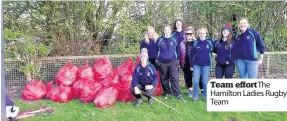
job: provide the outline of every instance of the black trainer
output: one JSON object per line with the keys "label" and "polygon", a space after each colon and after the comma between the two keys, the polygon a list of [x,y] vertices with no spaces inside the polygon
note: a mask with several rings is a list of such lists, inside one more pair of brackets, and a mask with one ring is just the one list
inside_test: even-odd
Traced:
{"label": "black trainer", "polygon": [[136,99],[135,107],[136,106],[137,107],[141,105],[143,101],[141,98],[140,99]]}
{"label": "black trainer", "polygon": [[180,95],[176,97],[177,99],[183,102],[187,102],[186,101],[182,96],[183,95]]}

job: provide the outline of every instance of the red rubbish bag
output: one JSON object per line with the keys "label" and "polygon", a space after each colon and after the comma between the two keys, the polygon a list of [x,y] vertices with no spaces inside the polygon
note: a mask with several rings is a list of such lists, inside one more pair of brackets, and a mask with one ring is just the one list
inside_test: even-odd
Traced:
{"label": "red rubbish bag", "polygon": [[132,74],[126,74],[120,77],[119,78],[119,83],[125,85],[131,85],[132,79]]}
{"label": "red rubbish bag", "polygon": [[124,76],[122,75],[129,73],[127,74],[132,74],[133,68],[133,63],[131,58],[128,58],[126,62],[114,69],[114,73],[119,76]]}
{"label": "red rubbish bag", "polygon": [[109,87],[107,88],[103,88],[99,90],[94,101],[94,103],[97,107],[102,108],[106,108],[112,106],[116,101],[116,100],[118,97],[119,92],[118,91],[115,87]]}
{"label": "red rubbish bag", "polygon": [[104,87],[108,87],[112,86],[116,87],[119,83],[119,77],[117,75],[111,74],[107,77],[107,78],[101,81],[98,81],[102,84],[103,84]]}
{"label": "red rubbish bag", "polygon": [[136,61],[132,68],[132,74],[133,72],[138,65],[139,63],[140,65],[140,60],[139,56],[136,56]]}
{"label": "red rubbish bag", "polygon": [[83,88],[85,85],[85,83],[94,82],[93,80],[89,80],[85,78],[81,79],[80,79],[73,84],[72,89],[74,97],[75,98],[80,98],[81,92]]}
{"label": "red rubbish bag", "polygon": [[78,68],[75,66],[73,66],[73,65],[69,60],[64,66],[60,68],[56,76],[56,84],[60,85],[69,86],[73,84],[76,80]]}
{"label": "red rubbish bag", "polygon": [[157,71],[156,75],[157,73],[158,82],[156,86],[156,90],[154,94],[154,96],[157,96],[162,94],[163,93],[162,86],[161,84],[159,71]]}
{"label": "red rubbish bag", "polygon": [[80,98],[81,102],[86,103],[92,103],[95,99],[97,92],[102,88],[102,84],[97,82],[86,82],[85,81],[84,86],[81,91]]}
{"label": "red rubbish bag", "polygon": [[22,98],[25,100],[39,100],[43,98],[44,96],[45,98],[46,92],[45,84],[40,80],[34,80],[32,81],[26,85],[27,86],[23,89],[22,94]]}
{"label": "red rubbish bag", "polygon": [[71,101],[73,99],[73,95],[72,88],[70,87],[68,87],[61,85],[60,86],[56,88],[52,88],[53,82],[54,81],[51,81],[47,84],[46,89],[50,91],[47,93],[47,97],[51,99],[54,103],[55,102],[63,103]]}
{"label": "red rubbish bag", "polygon": [[46,97],[49,98],[51,97],[51,93],[50,92],[52,91],[53,87],[52,88],[53,84],[53,81],[51,81],[47,83],[45,88],[47,93],[46,92]]}
{"label": "red rubbish bag", "polygon": [[122,85],[118,88],[119,92],[119,95],[117,99],[118,101],[123,102],[129,102],[134,100],[135,98],[131,92],[130,90],[131,86],[129,85]]}
{"label": "red rubbish bag", "polygon": [[78,68],[77,77],[77,79],[83,79],[94,80],[94,75],[93,68],[89,66],[89,62],[90,61],[86,60],[86,64],[83,66]]}
{"label": "red rubbish bag", "polygon": [[63,103],[71,101],[73,99],[73,95],[72,88],[70,87],[61,86],[57,88],[59,88],[59,94],[57,98],[57,100],[59,103]]}
{"label": "red rubbish bag", "polygon": [[140,62],[140,57],[138,56],[136,56],[136,61],[135,66],[139,64]]}
{"label": "red rubbish bag", "polygon": [[106,78],[111,74],[113,74],[113,68],[109,58],[105,57],[104,57],[102,58],[101,58],[98,60],[94,62],[93,70],[94,72],[94,77],[95,81],[101,81]]}

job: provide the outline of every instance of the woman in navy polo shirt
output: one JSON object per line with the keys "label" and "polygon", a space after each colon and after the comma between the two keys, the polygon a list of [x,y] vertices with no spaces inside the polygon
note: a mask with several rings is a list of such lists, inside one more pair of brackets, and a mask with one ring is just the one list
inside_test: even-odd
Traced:
{"label": "woman in navy polo shirt", "polygon": [[236,41],[235,44],[237,49],[235,49],[236,59],[237,57],[236,62],[240,78],[245,78],[256,79],[258,74],[258,69],[259,65],[261,65],[263,61],[263,57],[265,49],[265,46],[263,41],[259,33],[255,30],[250,28],[250,27],[249,23],[247,19],[241,19],[239,23],[239,36],[236,37]]}
{"label": "woman in navy polo shirt", "polygon": [[198,98],[199,84],[200,77],[202,77],[203,89],[203,96],[205,101],[206,101],[207,91],[207,84],[209,80],[210,73],[212,62],[212,54],[214,47],[214,45],[212,41],[207,37],[208,33],[208,31],[206,28],[202,28],[198,30],[198,35],[199,39],[193,43],[195,44],[191,50],[190,59],[189,58],[190,64],[190,70],[193,71],[193,92],[194,90],[193,97],[192,97],[194,101],[196,101],[200,98]]}

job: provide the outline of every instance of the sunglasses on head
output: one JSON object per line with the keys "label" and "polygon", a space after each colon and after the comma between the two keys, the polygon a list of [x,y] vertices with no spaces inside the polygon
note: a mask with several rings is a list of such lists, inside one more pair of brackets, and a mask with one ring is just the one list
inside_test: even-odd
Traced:
{"label": "sunglasses on head", "polygon": [[192,35],[194,33],[186,33],[186,35]]}

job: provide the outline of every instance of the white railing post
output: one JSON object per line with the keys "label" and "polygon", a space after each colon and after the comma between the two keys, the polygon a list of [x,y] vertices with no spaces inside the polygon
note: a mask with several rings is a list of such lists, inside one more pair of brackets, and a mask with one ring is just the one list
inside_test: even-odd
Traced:
{"label": "white railing post", "polygon": [[269,73],[270,69],[270,56],[272,55],[267,54],[267,64],[266,75],[269,76],[269,75],[270,71]]}

